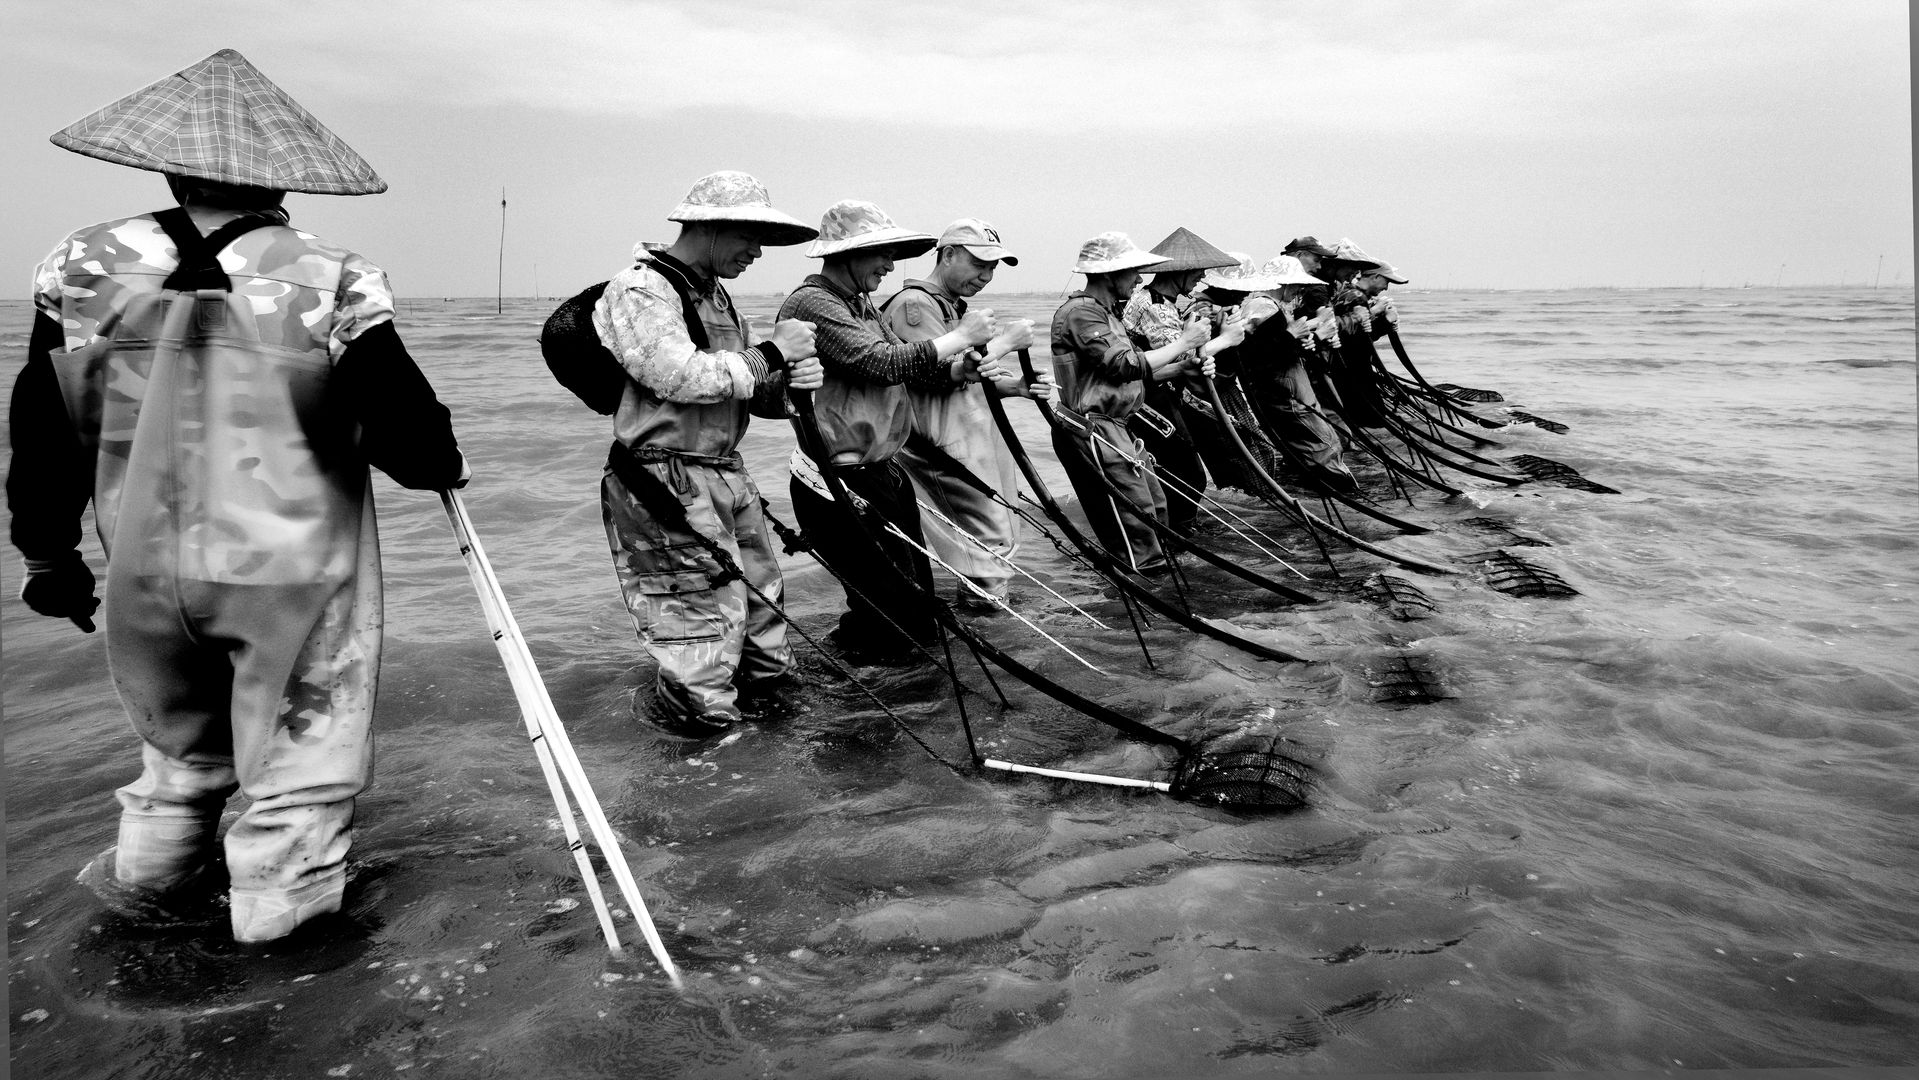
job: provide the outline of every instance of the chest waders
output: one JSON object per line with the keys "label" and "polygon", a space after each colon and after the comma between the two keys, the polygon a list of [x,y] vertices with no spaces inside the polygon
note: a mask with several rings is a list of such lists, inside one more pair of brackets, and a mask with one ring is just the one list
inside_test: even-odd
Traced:
{"label": "chest waders", "polygon": [[[959,461],[974,475],[986,477],[1002,492],[1017,489],[1018,468],[997,440],[984,400],[989,392],[983,384],[966,383],[945,391],[908,390],[915,433],[895,456],[926,503],[939,513],[922,516],[921,527],[928,544],[943,561],[987,592],[1004,597],[1012,572],[1006,564],[1018,554],[1019,525],[1010,512],[980,493],[919,448],[930,442],[949,459]],[[882,308],[883,314],[909,290],[925,294],[939,307],[943,331],[956,324],[964,309],[921,285],[911,281]],[[968,591],[962,585],[958,593],[961,604],[970,604]]]}
{"label": "chest waders", "polygon": [[[761,497],[736,452],[702,455],[681,447],[613,442],[601,487],[603,521],[623,599],[643,648],[656,664],[655,693],[665,727],[696,737],[721,733],[739,716],[739,691],[772,682],[791,670],[792,653],[778,604],[783,595],[783,581],[765,520]],[[697,350],[736,347],[726,340],[714,341],[695,298],[695,283],[677,264],[659,256],[645,261],[674,287],[690,339]],[[721,545],[745,575],[745,582],[708,574],[702,537]],[[730,302],[724,308],[745,349],[745,333]],[[605,359],[630,386],[632,382],[609,352]],[[595,337],[594,348],[607,352]]]}
{"label": "chest waders", "polygon": [[341,904],[355,797],[368,783],[382,619],[377,539],[366,471],[345,413],[328,400],[330,318],[344,266],[338,258],[282,228],[236,272],[276,295],[236,294],[214,257],[241,234],[279,222],[243,218],[202,239],[182,210],[155,215],[180,253],[179,266],[156,291],[153,272],[116,264],[112,237],[82,236],[86,257],[69,261],[69,277],[93,274],[67,301],[101,322],[100,338],[53,358],[70,414],[95,462],[95,518],[108,559],[105,618],[109,660],[118,692],[143,743],[143,775],[116,793],[122,809],[112,875],[121,887],[164,895],[208,876],[221,812],[235,789],[251,800],[224,837],[233,933],[241,941],[270,940]]}

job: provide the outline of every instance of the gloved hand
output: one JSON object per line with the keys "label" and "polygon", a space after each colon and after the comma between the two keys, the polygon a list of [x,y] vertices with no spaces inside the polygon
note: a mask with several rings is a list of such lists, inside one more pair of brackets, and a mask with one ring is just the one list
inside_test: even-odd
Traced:
{"label": "gloved hand", "polygon": [[51,560],[24,559],[26,574],[20,596],[30,609],[44,616],[71,619],[83,632],[92,633],[95,629],[91,617],[101,603],[95,595],[95,577],[76,550]]}

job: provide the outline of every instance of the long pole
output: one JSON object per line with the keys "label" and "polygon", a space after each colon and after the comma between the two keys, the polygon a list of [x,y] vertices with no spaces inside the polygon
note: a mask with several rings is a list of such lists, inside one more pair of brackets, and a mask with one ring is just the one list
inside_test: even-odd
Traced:
{"label": "long pole", "polygon": [[1875,289],[1879,287],[1880,275],[1883,268],[1883,261],[1884,257],[1882,253],[1878,260],[1878,264],[1875,271],[1874,286]]}
{"label": "long pole", "polygon": [[503,275],[504,253],[504,238],[506,223],[506,211],[507,203],[503,186],[501,204],[501,221],[499,251],[496,273],[496,314],[503,312]]}
{"label": "long pole", "polygon": [[[487,557],[474,532],[463,502],[454,490],[441,492],[445,507],[507,673],[523,709],[533,712],[533,722],[572,793],[603,860],[607,863],[652,954],[676,990],[685,988],[681,974],[665,949],[613,831],[567,735]],[[620,945],[609,937],[609,948],[618,955]]]}

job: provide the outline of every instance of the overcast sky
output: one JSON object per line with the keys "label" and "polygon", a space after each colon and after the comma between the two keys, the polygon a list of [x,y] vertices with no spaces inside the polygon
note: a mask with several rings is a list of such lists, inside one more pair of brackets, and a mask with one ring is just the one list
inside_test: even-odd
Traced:
{"label": "overcast sky", "polygon": [[[96,108],[227,47],[237,49],[367,158],[392,186],[373,197],[290,196],[295,221],[384,265],[403,296],[494,295],[505,188],[505,293],[566,294],[617,271],[637,240],[671,240],[665,215],[700,174],[731,167],[758,175],[779,207],[814,223],[829,203],[848,196],[876,201],[902,225],[934,232],[959,215],[991,220],[1023,262],[1002,272],[995,291],[1056,291],[1078,282],[1069,270],[1081,239],[1116,228],[1148,247],[1182,224],[1219,246],[1270,258],[1293,236],[1346,237],[1402,268],[1418,287],[1680,286],[1914,282],[1909,13],[1901,0],[1607,2],[1076,3],[1069,0],[919,4],[904,0],[660,3],[625,0],[100,3],[9,3],[0,57],[9,213],[0,218],[0,259],[25,299],[30,267],[70,228],[167,203],[161,178],[55,149],[47,136]],[[772,250],[735,285],[740,293],[787,290],[815,265],[792,249]]]}

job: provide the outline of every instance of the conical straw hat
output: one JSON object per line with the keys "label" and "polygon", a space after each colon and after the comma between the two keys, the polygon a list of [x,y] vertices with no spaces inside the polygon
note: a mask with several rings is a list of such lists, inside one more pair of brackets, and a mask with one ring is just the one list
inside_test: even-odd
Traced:
{"label": "conical straw hat", "polygon": [[51,136],[53,144],[83,155],[150,171],[281,191],[345,195],[385,192],[387,185],[360,156],[234,50],[221,50],[192,66],[110,104]]}
{"label": "conical straw hat", "polygon": [[1184,227],[1179,227],[1151,249],[1152,253],[1171,260],[1152,267],[1154,273],[1173,273],[1191,270],[1204,270],[1234,266],[1237,262],[1229,254],[1217,248]]}

